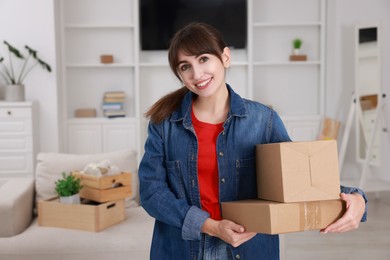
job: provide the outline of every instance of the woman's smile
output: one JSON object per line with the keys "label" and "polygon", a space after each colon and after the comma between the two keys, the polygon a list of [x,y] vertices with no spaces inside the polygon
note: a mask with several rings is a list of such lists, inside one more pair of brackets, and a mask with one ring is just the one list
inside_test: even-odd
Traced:
{"label": "woman's smile", "polygon": [[199,89],[203,89],[207,88],[207,87],[211,81],[212,79],[212,77],[208,79],[194,85]]}

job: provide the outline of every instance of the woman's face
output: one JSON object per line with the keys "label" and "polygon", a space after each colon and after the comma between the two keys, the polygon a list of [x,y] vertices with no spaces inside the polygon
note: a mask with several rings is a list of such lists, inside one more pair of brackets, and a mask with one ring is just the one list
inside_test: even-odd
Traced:
{"label": "woman's face", "polygon": [[229,48],[225,48],[221,56],[222,61],[214,55],[210,54],[202,54],[198,56],[189,56],[180,51],[178,56],[179,64],[177,70],[182,81],[189,90],[198,95],[198,97],[212,97],[221,87],[225,87],[225,69],[229,67],[230,63],[230,52]]}

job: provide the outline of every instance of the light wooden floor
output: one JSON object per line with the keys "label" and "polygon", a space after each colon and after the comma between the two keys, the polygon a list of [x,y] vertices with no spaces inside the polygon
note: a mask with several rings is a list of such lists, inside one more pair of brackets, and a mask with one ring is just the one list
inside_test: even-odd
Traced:
{"label": "light wooden floor", "polygon": [[368,201],[368,221],[360,224],[359,230],[338,234],[321,234],[317,231],[304,232],[287,234],[285,236],[285,259],[288,260],[364,260],[390,260],[390,192],[382,192],[380,193],[367,193]]}

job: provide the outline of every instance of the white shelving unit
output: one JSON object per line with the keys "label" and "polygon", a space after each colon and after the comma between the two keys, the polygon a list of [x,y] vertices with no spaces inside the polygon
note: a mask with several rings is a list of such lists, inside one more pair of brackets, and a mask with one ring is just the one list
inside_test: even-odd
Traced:
{"label": "white shelving unit", "polygon": [[[180,87],[180,83],[171,72],[167,60],[167,51],[140,51],[138,12],[139,0],[56,0],[60,3],[57,12],[60,17],[60,45],[62,52],[62,74],[64,133],[64,151],[78,153],[96,152],[122,148],[135,148],[142,156],[142,149],[146,136],[147,121],[142,117],[148,108],[160,97]],[[326,0],[248,0],[248,34],[247,49],[232,49],[232,65],[227,72],[227,82],[243,97],[256,100],[274,107],[282,117],[293,140],[312,140],[316,138],[321,117],[324,111],[325,25]],[[127,95],[126,110],[127,118],[111,120],[103,117],[100,109],[103,92],[123,89]],[[308,60],[303,62],[289,62],[293,38],[301,38],[303,42],[303,52],[308,56]],[[98,117],[91,119],[74,118],[73,113],[76,108],[97,108]],[[100,54],[114,54],[115,64],[102,65],[99,61]],[[120,135],[104,135],[104,129],[111,126],[117,129],[127,129]],[[130,136],[136,137],[127,142],[118,141],[128,129]],[[109,148],[105,144],[118,143]]]}
{"label": "white shelving unit", "polygon": [[[138,82],[138,33],[137,22],[138,12],[137,1],[127,0],[115,0],[111,1],[97,0],[58,0],[58,7],[59,25],[62,67],[62,103],[64,136],[63,141],[63,150],[70,153],[93,153],[106,152],[123,149],[134,149],[139,150],[139,124],[137,118],[139,111]],[[123,106],[127,117],[110,119],[103,117],[101,106],[104,93],[109,91],[123,91],[127,96]],[[94,108],[97,112],[97,118],[74,118],[74,111],[81,108]],[[102,64],[99,57],[104,54],[112,54],[115,62],[111,64]]]}
{"label": "white shelving unit", "polygon": [[[278,0],[262,0],[258,1],[249,1],[251,11],[249,18],[249,41],[248,45],[249,53],[249,88],[250,98],[272,106],[281,116],[293,141],[313,140],[317,138],[320,121],[324,113],[325,81],[325,52],[326,0],[296,0],[292,1]],[[292,51],[292,40],[299,37],[303,42],[302,54],[307,55],[307,62],[288,61]]]}

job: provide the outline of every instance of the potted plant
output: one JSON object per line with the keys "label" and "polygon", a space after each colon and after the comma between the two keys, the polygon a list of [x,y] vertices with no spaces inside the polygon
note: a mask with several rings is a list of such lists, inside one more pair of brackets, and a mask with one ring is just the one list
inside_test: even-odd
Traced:
{"label": "potted plant", "polygon": [[299,38],[297,38],[293,40],[293,53],[294,55],[298,55],[300,54],[300,50],[302,45],[302,40]]}
{"label": "potted plant", "polygon": [[[2,42],[5,44],[8,50],[8,64],[5,63],[5,58],[0,56],[0,64],[1,62],[0,74],[6,84],[5,100],[10,101],[24,101],[24,81],[26,77],[31,71],[35,67],[39,64],[45,70],[51,73],[51,67],[37,56],[37,51],[33,49],[26,45],[25,47],[29,53],[26,58],[18,49],[14,47],[6,41]],[[12,57],[13,56],[21,60],[23,60],[21,64],[21,68],[18,73],[15,70]]]}
{"label": "potted plant", "polygon": [[83,186],[81,184],[81,180],[71,174],[66,174],[64,171],[62,174],[62,178],[57,180],[55,183],[55,190],[59,197],[61,203],[72,204],[80,204],[80,198],[79,193]]}

